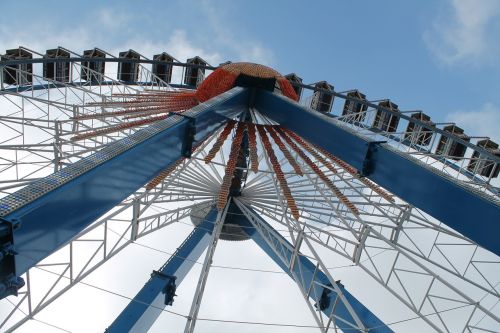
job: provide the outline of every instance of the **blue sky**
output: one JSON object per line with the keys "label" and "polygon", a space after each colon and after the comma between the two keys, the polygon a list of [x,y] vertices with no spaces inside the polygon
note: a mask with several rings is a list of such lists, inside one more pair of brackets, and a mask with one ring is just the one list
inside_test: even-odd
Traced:
{"label": "blue sky", "polygon": [[340,91],[357,88],[365,92],[370,100],[391,98],[404,110],[422,109],[438,121],[455,121],[468,129],[471,134],[486,134],[497,136],[495,130],[500,121],[500,0],[480,0],[402,1],[392,0],[370,1],[317,1],[308,3],[296,1],[230,1],[214,1],[74,1],[70,2],[46,1],[41,6],[39,1],[8,2],[2,5],[4,12],[23,13],[22,19],[0,23],[0,50],[21,45],[40,50],[58,45],[77,50],[97,46],[115,52],[133,47],[147,56],[160,51],[167,51],[181,60],[199,54],[216,64],[228,60],[248,60],[271,65],[283,73],[295,72],[307,82],[328,80]]}

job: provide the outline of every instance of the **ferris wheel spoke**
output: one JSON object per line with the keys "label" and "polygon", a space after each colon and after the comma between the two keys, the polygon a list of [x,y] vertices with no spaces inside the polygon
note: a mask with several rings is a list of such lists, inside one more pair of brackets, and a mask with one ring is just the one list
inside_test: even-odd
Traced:
{"label": "ferris wheel spoke", "polygon": [[[368,275],[383,289],[394,296],[393,303],[405,305],[427,329],[439,332],[493,332],[499,325],[500,284],[498,273],[500,262],[497,256],[481,247],[472,232],[462,234],[424,212],[435,215],[458,230],[461,226],[450,222],[445,209],[437,209],[421,194],[424,204],[419,204],[409,195],[408,203],[393,195],[405,187],[377,177],[377,183],[361,176],[354,167],[313,143],[308,129],[283,113],[285,109],[295,112],[311,111],[271,96],[271,105],[266,105],[267,95],[277,95],[287,90],[281,86],[273,93],[264,92],[254,101],[262,110],[243,104],[225,113],[235,128],[242,126],[247,141],[241,147],[248,156],[234,168],[241,186],[232,188],[227,207],[236,203],[247,218],[249,229],[273,255],[273,259],[293,278],[322,332],[344,329],[348,332],[370,330],[375,327],[365,325],[361,313],[349,305],[352,300],[344,287],[329,274],[325,264],[330,260],[348,262],[357,270]],[[89,156],[112,142],[125,138],[147,126],[146,122],[174,107],[189,109],[193,102],[194,90],[175,89],[139,61],[134,66],[136,83],[120,81],[107,76],[91,67],[93,61],[76,54],[81,59],[68,61],[70,75],[54,80],[23,70],[26,66],[17,65],[2,67],[13,81],[29,82],[2,85],[0,100],[7,106],[0,116],[0,196]],[[18,299],[9,298],[12,310],[0,325],[0,330],[10,332],[38,314],[56,299],[124,248],[141,245],[138,239],[174,223],[189,224],[186,220],[201,207],[214,205],[220,195],[225,166],[234,162],[228,155],[234,130],[230,130],[225,141],[219,138],[223,125],[204,141],[194,145],[191,158],[182,157],[163,170],[149,183],[138,190],[68,242],[56,255],[48,257],[26,272],[27,286]],[[414,161],[403,168],[425,169],[465,189],[467,193],[497,203],[498,193],[494,171],[498,158],[485,146],[461,141],[468,153],[459,162],[447,148],[441,154],[432,152],[441,137],[449,146],[457,138],[436,127],[431,129],[401,113],[375,106],[364,99],[360,114],[329,119],[316,112],[314,117],[339,129],[347,144],[335,154],[357,149],[347,138],[355,132],[371,140],[385,140],[386,144],[375,144],[389,156]],[[186,326],[186,332],[192,332],[196,323],[213,253],[209,250]],[[381,111],[409,123],[407,130],[372,132],[371,121]],[[353,104],[360,101],[332,90],[330,97],[339,97]],[[359,169],[365,166],[349,154],[341,155]],[[196,87],[205,77],[205,69],[196,69]],[[479,205],[478,216],[492,216],[489,208]],[[71,136],[98,134],[75,143]],[[381,331],[390,331],[393,323],[380,323]],[[378,165],[392,167],[386,158],[377,160]],[[126,121],[139,125],[125,129],[119,128]],[[318,103],[318,90],[310,85],[310,91]],[[187,78],[189,68],[182,64],[182,77]],[[236,117],[236,112],[248,112],[246,117]],[[195,129],[211,132],[198,123]],[[429,140],[432,136],[432,143],[422,146],[420,142]],[[336,312],[339,308],[346,308],[343,316]],[[224,176],[227,190],[229,175]],[[43,279],[50,282],[38,287]],[[183,94],[191,99],[178,99]],[[301,137],[287,128],[294,128]],[[338,145],[340,140],[326,145]]]}
{"label": "ferris wheel spoke", "polygon": [[160,197],[154,201],[155,205],[152,205],[152,207],[156,207],[156,204],[163,204],[164,203],[177,204],[185,202],[190,202],[210,199],[216,196],[212,193],[202,193],[194,192],[196,193],[186,192],[181,192],[177,193],[173,192],[167,195]]}
{"label": "ferris wheel spoke", "polygon": [[[276,173],[269,173],[267,176],[274,190],[277,200],[277,211],[281,211],[282,219],[286,221],[285,225],[288,229],[289,234],[291,238],[292,242],[295,242],[294,228],[297,228],[297,223],[290,220],[287,212],[288,208],[286,204],[286,200],[281,194],[281,190],[283,190],[283,187],[280,188]],[[272,162],[269,157],[269,152],[273,149],[266,148],[268,149],[261,149],[263,158],[262,158],[267,166],[268,170],[273,170]],[[264,129],[260,128],[259,138],[260,137],[261,141],[263,137],[262,133]],[[264,146],[264,142],[260,141],[262,147]],[[277,162],[281,164],[281,161]]]}
{"label": "ferris wheel spoke", "polygon": [[193,164],[196,168],[199,173],[198,173],[201,177],[205,176],[210,183],[211,184],[215,186],[221,183],[222,180],[220,175],[218,171],[214,168],[212,169],[213,173],[213,174],[209,172],[206,168],[204,168],[198,160],[194,159],[193,160]]}
{"label": "ferris wheel spoke", "polygon": [[500,297],[500,289],[498,289],[498,276],[492,272],[500,265],[500,260],[470,241],[459,238],[454,238],[447,235],[442,236],[437,233],[433,242],[429,245],[422,245],[415,242],[411,234],[408,230],[402,229],[400,238],[395,243],[406,252],[424,260],[428,263],[440,268],[453,275],[465,282],[469,283],[496,297]]}
{"label": "ferris wheel spoke", "polygon": [[206,146],[210,140],[210,138],[200,143],[199,147],[195,148],[192,154],[192,158],[185,158],[183,157],[172,165],[161,171],[159,175],[158,175],[146,185],[146,189],[150,191],[157,187],[161,183],[161,189],[163,190],[169,187],[174,181],[178,179],[178,176],[183,174],[184,170],[187,170],[196,158],[203,153],[203,150]]}
{"label": "ferris wheel spoke", "polygon": [[[69,104],[51,99],[46,99],[19,93],[17,92],[6,92],[3,98],[10,100],[7,96],[9,96],[17,98],[22,99],[23,103],[29,104],[38,110],[46,113],[47,107],[51,107],[55,110],[60,111],[60,113],[69,117],[73,115],[74,106]],[[22,113],[26,112],[28,105],[18,105],[13,102],[17,107],[19,111],[16,113]]]}
{"label": "ferris wheel spoke", "polygon": [[[364,230],[370,231],[365,235],[367,236],[362,237],[358,236],[357,238],[359,239],[363,239],[366,241],[364,242],[370,241],[371,238],[381,238],[386,241],[386,244],[390,246],[393,250],[398,252],[398,255],[404,253],[402,249],[394,248],[395,244],[394,244],[389,241],[379,233],[376,232],[373,228],[369,227],[368,228],[364,228]],[[459,297],[465,297],[470,303],[472,307],[474,305],[476,301],[474,301],[461,292],[458,292]],[[361,258],[361,253],[362,252],[358,251],[355,262],[359,262]],[[493,316],[495,320],[499,319],[497,318],[491,313],[482,308],[481,310],[489,315]],[[325,199],[325,202],[329,202],[329,204],[334,211],[337,208],[330,202],[332,201],[326,201]],[[361,249],[366,248],[366,245],[360,244],[361,246],[358,248]],[[412,309],[411,302],[406,302],[407,305]],[[431,324],[434,325],[434,328],[441,329],[433,323]],[[410,258],[407,254],[403,254],[406,258]],[[431,274],[431,270],[430,272],[426,267],[428,274]],[[374,232],[378,236],[373,236]],[[373,267],[377,271],[375,264]],[[424,320],[428,321],[430,319],[426,318]],[[358,232],[353,230],[354,234]],[[428,294],[425,297],[429,298]],[[423,302],[422,304],[420,307],[423,307]],[[371,276],[376,276],[376,274],[375,274]],[[415,307],[413,307],[413,310],[415,310]],[[325,192],[321,191],[319,191],[323,193]],[[453,291],[457,292],[457,290]],[[366,266],[363,267],[366,268]]]}
{"label": "ferris wheel spoke", "polygon": [[[320,316],[321,327],[327,332],[332,323],[335,331],[338,328],[349,331],[353,330],[363,332],[370,329],[364,325],[360,314],[358,314],[348,299],[352,297],[339,282],[334,280],[319,256],[301,230],[297,234],[296,241],[292,244],[288,242],[247,207],[241,203],[239,199],[235,199],[236,203],[263,240],[280,260],[280,265],[296,282],[304,297],[310,302],[310,309],[315,309],[316,314]],[[373,322],[378,322],[384,326],[371,312],[359,303],[355,305],[362,315],[365,321],[369,316]],[[303,243],[313,255],[305,257],[300,250]]]}
{"label": "ferris wheel spoke", "polygon": [[[422,314],[423,309],[426,308],[428,314],[434,312],[438,313],[443,310],[442,304],[439,311],[435,311],[435,306],[430,304],[431,301],[435,303],[444,297],[439,295],[434,291],[443,289],[443,285],[436,287],[433,280],[441,278],[424,266],[417,265],[412,269],[399,268],[399,265],[407,267],[409,262],[401,263],[404,253],[390,246],[388,241],[384,240],[386,244],[380,243],[377,245],[369,246],[370,239],[374,238],[371,234],[364,245],[360,244],[364,251],[358,260],[360,268],[361,267],[377,280],[382,283],[399,299],[408,306],[436,329],[445,331],[454,324],[446,321],[445,325],[439,325],[428,319],[426,313]],[[431,280],[428,285],[428,289],[425,295],[416,295],[416,293],[412,288],[412,284],[401,275],[410,274],[421,276],[428,276]],[[384,251],[393,251],[398,253],[393,265],[391,269],[394,275],[392,279],[397,282],[397,286],[389,286],[388,281],[390,277],[382,279],[383,272],[388,270],[387,258],[380,259]],[[459,292],[449,284],[441,279],[440,282],[450,288],[456,293],[453,298],[447,297],[448,300],[456,303],[467,304],[467,306],[473,307],[478,303],[468,297],[463,293]],[[494,315],[490,313],[482,307],[481,309],[474,309],[471,313],[471,318],[474,313],[481,312],[485,316],[492,316],[493,320],[499,320]],[[329,247],[326,243],[318,242],[309,234],[304,234],[307,238],[338,253],[338,249]],[[264,211],[260,212],[272,218],[277,222],[280,220]],[[364,252],[371,248],[370,252],[374,251],[374,254],[365,256]],[[394,291],[398,286],[403,294],[403,297]],[[319,230],[319,233],[326,235],[325,231]],[[371,265],[362,264],[368,260]],[[336,239],[330,235],[329,240]],[[384,239],[379,233],[377,237]],[[421,303],[418,303],[416,299],[421,299]],[[451,307],[451,312],[456,307]],[[373,233],[372,229],[366,229]],[[378,260],[374,256],[379,256]],[[430,310],[429,306],[434,310]],[[476,314],[473,318],[477,318]]]}
{"label": "ferris wheel spoke", "polygon": [[[353,204],[357,204],[356,206],[366,205],[371,206],[382,214],[389,221],[393,220],[393,217],[387,214],[382,208],[384,203],[375,203],[372,198],[368,197],[365,193],[367,188],[366,186],[354,186],[350,179],[345,178],[346,173],[337,171],[330,176],[330,177],[339,190],[342,191],[344,196],[350,200]],[[329,192],[328,188],[313,181],[309,175],[306,175],[310,182],[310,184],[314,184],[315,188],[323,187],[327,192]],[[301,167],[306,170],[311,168],[303,162]],[[385,205],[393,207],[395,206],[389,202]],[[352,198],[364,201],[354,202]],[[360,211],[360,215],[364,213],[363,211]],[[327,202],[330,198],[325,198]]]}
{"label": "ferris wheel spoke", "polygon": [[208,193],[217,192],[216,188],[215,188],[211,190],[211,187],[206,187],[208,186],[204,183],[200,183],[195,181],[191,178],[180,177],[180,178],[175,181],[174,185],[181,189],[184,193],[185,191],[189,192],[194,193],[200,192],[203,193]]}
{"label": "ferris wheel spoke", "polygon": [[262,181],[258,183],[255,183],[251,186],[245,186],[244,191],[246,192],[244,193],[268,194],[272,194],[274,193],[274,189],[273,185],[269,181],[268,177],[266,174],[266,178],[262,177],[261,178]]}
{"label": "ferris wheel spoke", "polygon": [[212,264],[216,246],[220,235],[225,217],[231,201],[229,200],[223,210],[219,210],[216,220],[210,243],[209,244],[198,282],[189,314],[187,320],[184,332],[187,333],[193,333],[201,304],[201,303],[209,272]]}
{"label": "ferris wheel spoke", "polygon": [[[339,233],[340,229],[335,232],[328,231],[322,228],[318,227],[306,222],[296,221],[300,228],[293,228],[294,232],[298,232],[298,230],[302,230],[303,234],[308,237],[313,241],[324,246],[330,250],[352,261],[353,261],[353,254],[358,246],[359,240],[343,237]],[[260,207],[253,202],[248,202],[242,198],[238,198],[241,202],[246,203],[262,215],[271,219],[275,222],[289,228],[290,226],[280,218],[280,215],[276,214],[272,208],[266,208]]]}
{"label": "ferris wheel spoke", "polygon": [[[438,239],[439,235],[439,229],[434,237],[436,238],[428,255],[423,255],[422,249],[412,240],[412,236],[407,238],[410,242],[411,246],[405,246],[402,239],[391,237],[391,244],[398,247],[402,251],[408,254],[424,260],[428,267],[438,267],[445,270],[459,278],[462,282],[466,282],[480,288],[484,291],[497,297],[498,297],[498,292],[491,286],[498,282],[498,277],[492,276],[489,279],[485,277],[486,271],[491,270],[491,267],[483,267],[485,274],[479,272],[483,279],[476,279],[476,281],[466,277],[467,270],[463,272],[458,272],[456,268],[451,264],[450,259],[443,252],[438,250],[441,254],[442,258],[437,258],[435,254],[436,250],[432,253],[433,249],[439,249],[439,243]],[[477,246],[461,236],[454,241],[448,233],[448,243],[441,245],[444,246],[449,246],[467,248],[477,248]],[[469,257],[463,256],[464,251],[460,251],[461,254],[455,254],[453,260],[462,266],[468,266],[478,259],[473,256]],[[403,228],[405,235],[406,235],[407,230],[412,230],[407,219]],[[492,265],[496,264],[498,268],[498,260],[492,260],[487,263]],[[426,228],[427,234],[434,229]],[[367,237],[373,237],[370,232]],[[373,227],[373,223],[368,224]],[[443,257],[446,261],[443,263]],[[378,232],[381,233],[382,229]],[[476,266],[473,267],[477,270]],[[492,278],[496,279],[491,281]]]}
{"label": "ferris wheel spoke", "polygon": [[[281,197],[278,191],[274,196],[273,200],[268,200],[267,205],[264,200],[264,205],[259,204],[262,200],[256,199],[252,197],[247,198],[245,195],[239,199],[247,202],[253,206],[260,207],[260,212],[272,218],[277,222],[282,224],[290,228],[292,224],[283,222],[283,215],[279,218],[276,213],[280,211],[279,207],[283,207],[283,203],[280,203]],[[334,247],[329,247],[337,252],[339,247],[342,249],[339,254],[352,260],[352,253],[355,252],[351,249],[350,253],[345,252],[346,239],[342,239],[342,236],[330,233],[327,236],[327,246],[329,246],[329,241],[336,242],[338,243]],[[311,214],[311,211],[305,210],[303,206],[301,206],[303,212],[307,213],[306,217],[302,216],[306,221],[315,222],[331,226],[331,216],[329,222],[327,222],[322,219],[314,219]],[[311,229],[311,225],[296,220],[294,224],[303,226],[301,227]],[[314,228],[316,229],[315,233],[325,234],[325,230],[321,230],[320,228]],[[331,207],[327,212],[326,216],[331,215]],[[349,231],[352,229],[343,227]],[[336,240],[340,238],[340,243]],[[285,220],[288,221],[288,220],[285,215]],[[314,241],[318,241],[318,239],[314,239]],[[343,242],[343,246],[339,244]],[[353,241],[357,244],[356,240]],[[293,232],[292,234],[292,240],[293,238]]]}
{"label": "ferris wheel spoke", "polygon": [[[256,189],[266,185],[266,183],[261,181],[265,178],[270,176],[271,171],[268,169],[264,170],[258,170],[258,174],[257,175],[253,177],[245,183],[245,188],[248,189]],[[259,153],[259,163],[268,156],[264,153],[263,149],[260,149],[261,153],[260,155]],[[279,159],[279,163],[281,164],[285,161],[285,157],[281,157],[283,158]],[[267,184],[269,188],[270,189],[274,188],[272,187]]]}
{"label": "ferris wheel spoke", "polygon": [[[458,303],[467,304],[476,318],[479,315],[485,315],[499,323],[499,318],[479,304],[477,300],[471,298],[444,279],[394,245],[387,239],[370,227],[368,237],[363,245],[358,262],[362,268],[429,324],[439,331],[446,331],[455,324],[456,318],[443,324],[425,314],[431,312],[434,307],[431,303],[442,297],[447,297],[456,304],[450,307],[448,302],[448,308],[451,312]],[[420,291],[413,282],[417,278],[421,283],[425,283],[425,288],[419,285]],[[465,329],[469,326],[470,320],[463,323],[460,329]],[[446,305],[440,304],[440,312]],[[380,250],[386,252],[379,255]],[[376,252],[378,257],[374,258]]]}
{"label": "ferris wheel spoke", "polygon": [[[302,219],[309,221],[320,223],[324,225],[324,227],[330,226],[330,227],[334,226],[339,228],[346,227],[341,224],[337,223],[334,219],[335,215],[330,208],[321,210],[316,207],[311,206],[307,206],[299,202],[302,213]],[[251,197],[250,196],[249,200],[253,205],[265,207],[267,209],[278,209],[280,204],[278,202],[275,197],[269,200],[264,200],[259,198]],[[314,216],[321,216],[321,218],[314,219]]]}
{"label": "ferris wheel spoke", "polygon": [[[0,325],[0,329],[10,327],[7,332],[11,332],[39,313],[62,295],[112,258],[136,240],[164,227],[188,217],[192,208],[198,205],[194,204],[149,215],[144,211],[140,214],[135,215],[133,208],[135,200],[99,220],[51,257],[49,257],[28,271],[25,278],[28,287],[25,295],[18,300],[15,307],[12,311],[11,317],[16,323],[12,326],[8,325],[12,323],[7,320]],[[132,218],[128,219],[128,223],[124,227],[124,220],[118,217],[126,213],[131,214]],[[24,317],[20,318],[12,315],[16,311],[24,311]],[[89,243],[93,245],[91,250],[88,249]],[[37,288],[35,294],[32,288]],[[129,239],[125,236],[130,233]],[[48,280],[53,282],[47,284]]]}
{"label": "ferris wheel spoke", "polygon": [[217,177],[218,175],[220,178],[220,175],[216,169],[212,172],[215,174],[210,173],[207,169],[203,167],[199,161],[200,160],[194,159],[193,158],[193,162],[192,167],[187,170],[189,173],[193,173],[197,178],[202,180],[208,184],[208,185],[213,186],[217,185],[221,183]]}
{"label": "ferris wheel spoke", "polygon": [[[441,227],[427,225],[425,229],[428,234],[434,230],[436,240],[432,246],[431,250],[427,250],[428,255],[425,255],[422,249],[413,240],[409,235],[413,230],[410,219],[403,214],[402,208],[391,202],[387,203],[388,208],[397,209],[401,209],[400,220],[395,223],[395,216],[389,215],[385,209],[382,209],[378,203],[374,203],[364,195],[364,191],[360,191],[351,186],[350,189],[355,191],[357,195],[366,200],[366,204],[370,205],[377,209],[380,213],[379,215],[368,214],[372,217],[382,218],[386,221],[392,221],[388,226],[391,236],[391,240],[403,249],[416,256],[425,260],[425,261],[443,269],[465,281],[472,284],[497,297],[498,297],[498,291],[491,287],[499,281],[495,280],[490,280],[495,277],[486,278],[484,274],[474,265],[474,270],[478,271],[482,278],[478,279],[480,283],[474,281],[470,278],[466,278],[467,269],[463,272],[459,272],[439,247],[452,246],[456,249],[460,247],[465,249],[470,248],[477,248],[477,246],[461,235],[446,231],[443,243],[440,244],[437,239],[441,234],[445,230]],[[455,254],[454,262],[462,267],[470,267],[474,260],[479,260],[472,257],[470,258]],[[395,232],[402,233],[406,236],[407,243],[411,243],[405,246],[402,241],[395,236]],[[487,261],[490,267],[483,267],[484,271],[491,270],[492,265],[498,265],[498,260],[492,260]],[[365,222],[372,226],[386,227],[386,223],[382,224],[365,220]],[[303,209],[307,207],[298,199],[299,207]],[[322,202],[331,204],[331,199],[326,197]],[[436,251],[442,257],[437,258]],[[347,212],[342,212],[345,217]],[[344,180],[347,185],[349,183]],[[439,263],[437,259],[441,259]],[[445,261],[443,264],[443,257]]]}
{"label": "ferris wheel spoke", "polygon": [[187,169],[183,174],[178,177],[176,184],[185,188],[190,188],[196,190],[196,189],[203,190],[207,190],[211,189],[216,190],[218,184],[214,183],[208,178],[199,173],[193,169]]}

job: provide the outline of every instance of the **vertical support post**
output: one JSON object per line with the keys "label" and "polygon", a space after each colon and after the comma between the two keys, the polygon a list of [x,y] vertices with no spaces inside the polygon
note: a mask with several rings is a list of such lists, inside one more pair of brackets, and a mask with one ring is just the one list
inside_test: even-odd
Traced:
{"label": "vertical support post", "polygon": [[73,105],[73,117],[72,128],[72,132],[77,132],[79,129],[79,125],[78,120],[75,119],[79,116],[79,108],[77,105]]}
{"label": "vertical support post", "polygon": [[[328,319],[328,323],[324,326],[326,330],[332,322],[343,331],[349,331],[377,333],[389,333],[394,332],[387,326],[374,314],[345,289],[342,284],[331,277],[321,261],[316,265],[306,256],[297,251],[293,265],[291,265],[295,251],[293,246],[250,208],[235,200],[236,204],[244,216],[239,222],[242,227],[257,244],[289,275],[293,278],[299,287],[314,303],[317,310],[322,312]],[[319,258],[309,244],[308,239],[304,237],[303,240],[313,252],[314,257]]]}
{"label": "vertical support post", "polygon": [[186,333],[190,333],[194,332],[197,317],[201,304],[201,302],[208,277],[209,271],[212,263],[215,250],[222,228],[227,212],[227,211],[232,199],[230,198],[223,211],[219,211],[217,217],[212,235],[211,241],[208,249],[206,255],[203,266],[197,286],[191,307],[187,320],[184,332]]}
{"label": "vertical support post", "polygon": [[3,82],[4,68],[6,66],[0,65],[0,90],[3,90],[4,88]]}
{"label": "vertical support post", "polygon": [[214,207],[206,216],[204,220],[184,241],[181,245],[163,266],[158,270],[153,272],[149,280],[128,305],[115,320],[106,331],[106,333],[121,333],[125,332],[138,333],[147,332],[162,312],[166,305],[171,305],[174,300],[175,291],[211,241],[216,219],[218,214]]}
{"label": "vertical support post", "polygon": [[[0,217],[11,220],[17,219],[21,226],[15,230],[13,236],[17,253],[14,257],[15,261],[15,274],[19,276],[66,243],[103,214],[131,195],[167,167],[174,164],[182,155],[180,142],[185,139],[186,129],[191,125],[185,117],[174,115],[162,121],[156,122],[120,140],[111,142],[97,152],[65,167],[53,174],[33,182],[8,196],[0,199]],[[228,91],[183,113],[190,118],[196,118],[194,143],[203,141],[226,122],[246,109],[248,97],[248,90],[237,86]],[[9,274],[0,271],[0,279]]]}
{"label": "vertical support post", "polygon": [[60,121],[55,121],[54,128],[55,132],[54,137],[53,150],[54,148],[54,172],[60,171],[61,167],[61,156],[62,148],[60,136],[61,130],[61,125]]}
{"label": "vertical support post", "polygon": [[131,241],[135,241],[137,239],[138,229],[138,220],[140,213],[140,199],[138,198],[134,198],[133,201],[132,206],[132,210],[131,231]]}
{"label": "vertical support post", "polygon": [[399,216],[397,220],[396,226],[392,232],[391,235],[391,239],[390,237],[391,242],[396,243],[398,242],[399,237],[402,227],[402,226],[409,218],[411,216],[412,206],[408,205],[407,205],[405,209],[401,211]]}

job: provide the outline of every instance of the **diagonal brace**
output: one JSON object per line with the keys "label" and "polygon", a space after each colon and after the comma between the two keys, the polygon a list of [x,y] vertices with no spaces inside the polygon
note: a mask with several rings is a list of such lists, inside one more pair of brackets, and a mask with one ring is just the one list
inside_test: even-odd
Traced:
{"label": "diagonal brace", "polygon": [[355,331],[375,333],[389,333],[393,331],[351,294],[345,288],[340,282],[331,280],[318,266],[313,264],[310,259],[299,253],[295,256],[293,268],[291,264],[295,250],[294,246],[290,243],[248,206],[243,205],[240,200],[235,200],[238,207],[241,211],[242,215],[238,222],[248,234],[286,273],[292,277],[302,290],[307,291],[307,295],[315,302],[316,309],[322,312],[341,329],[348,332]]}
{"label": "diagonal brace", "polygon": [[178,287],[200,256],[210,243],[217,215],[217,209],[212,209],[206,216],[202,223],[197,227],[193,231],[163,266],[158,271],[154,271],[149,280],[106,331],[108,333],[137,332],[147,332],[161,313],[167,304],[172,302],[176,287]]}

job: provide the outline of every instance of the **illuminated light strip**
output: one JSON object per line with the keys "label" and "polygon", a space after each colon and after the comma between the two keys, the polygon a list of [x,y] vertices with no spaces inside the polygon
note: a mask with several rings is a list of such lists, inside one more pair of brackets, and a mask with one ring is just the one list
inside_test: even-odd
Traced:
{"label": "illuminated light strip", "polygon": [[[151,190],[157,186],[167,177],[179,166],[180,166],[185,159],[187,159],[187,157],[182,157],[176,161],[170,166],[164,169],[146,185],[146,190]],[[202,144],[205,140],[204,140],[195,144],[192,148],[192,153],[194,153]]]}
{"label": "illuminated light strip", "polygon": [[[192,101],[184,101],[173,101],[149,103],[144,105],[135,105],[124,107],[124,110],[91,114],[81,115],[70,118],[76,120],[83,120],[100,118],[111,117],[134,114],[141,112],[141,113],[152,112],[160,113],[159,110],[163,110],[165,112],[173,112],[188,109],[192,107]],[[104,103],[100,106],[109,106],[108,104]]]}
{"label": "illuminated light strip", "polygon": [[257,129],[259,133],[264,147],[266,151],[279,183],[293,217],[297,220],[299,220],[300,214],[294,198],[293,197],[287,183],[283,172],[275,155],[268,137],[267,136],[264,126],[260,125],[257,125]]}
{"label": "illuminated light strip", "polygon": [[285,157],[293,168],[297,175],[303,176],[303,173],[300,167],[296,161],[283,143],[280,139],[273,127],[272,125],[266,125],[265,127],[270,134],[274,141],[280,149],[284,155]]}
{"label": "illuminated light strip", "polygon": [[145,112],[137,111],[136,114],[129,115],[122,118],[123,120],[127,120],[131,119],[144,117],[162,113],[173,112],[179,114],[183,113],[191,108],[191,106],[187,105],[178,105],[180,106],[166,108],[162,107],[155,111],[154,110]]}
{"label": "illuminated light strip", "polygon": [[112,117],[130,115],[137,113],[151,113],[151,114],[164,112],[168,112],[173,111],[163,106],[156,106],[158,107],[142,108],[130,109],[118,111],[111,112],[107,112],[91,114],[81,115],[70,118],[73,120],[85,120]]}
{"label": "illuminated light strip", "polygon": [[259,165],[257,149],[256,136],[255,125],[252,123],[247,123],[247,127],[249,140],[249,152],[251,164],[251,170],[255,173],[259,172],[258,171],[258,165]]}
{"label": "illuminated light strip", "polygon": [[178,98],[181,96],[167,96],[164,98],[138,98],[133,95],[130,95],[131,100],[107,100],[109,101],[87,103],[86,106],[92,106],[99,107],[103,106],[116,107],[124,106],[125,107],[129,106],[144,105],[144,106],[153,105],[157,103],[176,102],[180,100],[185,101],[189,101],[189,99],[184,99]]}
{"label": "illuminated light strip", "polygon": [[[179,112],[189,109],[198,104],[198,102],[192,94],[188,94],[184,93],[176,93],[172,94],[166,93],[160,98],[152,98],[142,95],[119,95],[134,98],[130,101],[112,101],[96,103],[92,103],[86,104],[92,106],[122,106],[125,110],[95,114],[83,115],[71,118],[75,120],[81,120],[130,115],[129,117],[125,117],[125,120],[157,114],[169,112]],[[138,126],[160,120],[165,119],[168,115],[161,116],[124,123],[103,129],[99,129],[83,134],[72,137],[71,140],[75,141],[106,134],[112,133],[124,129]]]}
{"label": "illuminated light strip", "polygon": [[180,165],[181,165],[185,158],[183,157],[176,161],[171,165],[163,170],[152,180],[146,185],[146,190],[150,190],[156,187],[157,186],[167,177]]}
{"label": "illuminated light strip", "polygon": [[89,138],[116,132],[126,129],[140,126],[162,120],[166,119],[170,115],[164,115],[141,120],[129,122],[125,122],[109,128],[95,130],[90,132],[74,136],[71,139],[71,141],[77,141]]}
{"label": "illuminated light strip", "polygon": [[139,113],[133,115],[129,115],[122,118],[123,120],[127,120],[145,117],[157,114],[166,113],[171,112],[180,113],[182,112],[171,110],[157,110],[159,111],[154,111]]}
{"label": "illuminated light strip", "polygon": [[356,207],[333,183],[313,161],[295,144],[292,140],[280,127],[274,128],[292,148],[306,163],[320,178],[330,189],[339,199],[353,214],[357,216],[359,215],[359,211]]}
{"label": "illuminated light strip", "polygon": [[333,161],[343,168],[347,172],[358,179],[358,180],[364,184],[376,193],[386,200],[390,202],[396,202],[393,196],[374,183],[370,180],[364,177],[360,177],[357,170],[353,167],[344,161],[336,157],[330,153],[326,151],[320,147],[315,145],[315,146],[320,152]]}
{"label": "illuminated light strip", "polygon": [[234,127],[236,123],[237,122],[233,120],[229,120],[226,124],[223,130],[219,135],[216,141],[204,159],[205,163],[209,163],[215,156],[222,146],[227,138]]}
{"label": "illuminated light strip", "polygon": [[290,83],[286,78],[282,78],[278,79],[278,82],[282,92],[282,94],[292,99],[293,100],[298,102],[299,101],[299,97],[295,91],[293,87]]}
{"label": "illuminated light strip", "polygon": [[140,92],[145,95],[155,95],[164,94],[165,92],[171,94],[179,94],[192,91],[192,89],[184,88],[178,88],[174,90],[168,90],[150,89],[146,88]]}
{"label": "illuminated light strip", "polygon": [[204,102],[224,92],[229,90],[233,87],[238,75],[225,70],[219,68],[206,77],[204,80],[193,94],[198,101]]}
{"label": "illuminated light strip", "polygon": [[[135,96],[163,96],[166,94],[170,95],[181,94],[188,92],[191,92],[192,90],[183,89],[179,90],[159,91],[158,90],[144,89],[144,90],[139,93],[140,94],[135,94]],[[131,96],[131,94],[125,93],[115,93],[111,95],[114,96],[123,97],[127,97]]]}
{"label": "illuminated light strip", "polygon": [[217,202],[217,210],[223,210],[227,203],[232,180],[234,175],[234,172],[236,168],[237,159],[241,148],[241,144],[243,137],[245,126],[243,123],[238,123],[235,135],[233,139],[230,152],[221,186]]}
{"label": "illuminated light strip", "polygon": [[361,178],[360,176],[359,181],[361,182],[367,186],[376,193],[380,195],[381,197],[390,202],[395,202],[395,200],[393,196],[388,193],[376,184],[374,183],[370,180],[366,178]]}
{"label": "illuminated light strip", "polygon": [[335,174],[338,173],[338,172],[332,164],[324,158],[314,149],[307,143],[295,133],[285,128],[281,129],[285,132],[290,136],[297,142],[307,151],[331,171]]}
{"label": "illuminated light strip", "polygon": [[[149,107],[168,106],[174,109],[191,108],[199,104],[199,102],[196,98],[193,93],[182,93],[174,94],[166,93],[161,97],[152,97],[132,94],[130,95],[125,95],[131,100],[114,100],[99,102],[88,103],[87,106],[96,106],[111,108],[122,107],[126,110],[131,108],[144,107]],[[116,94],[112,97],[116,98]]]}

